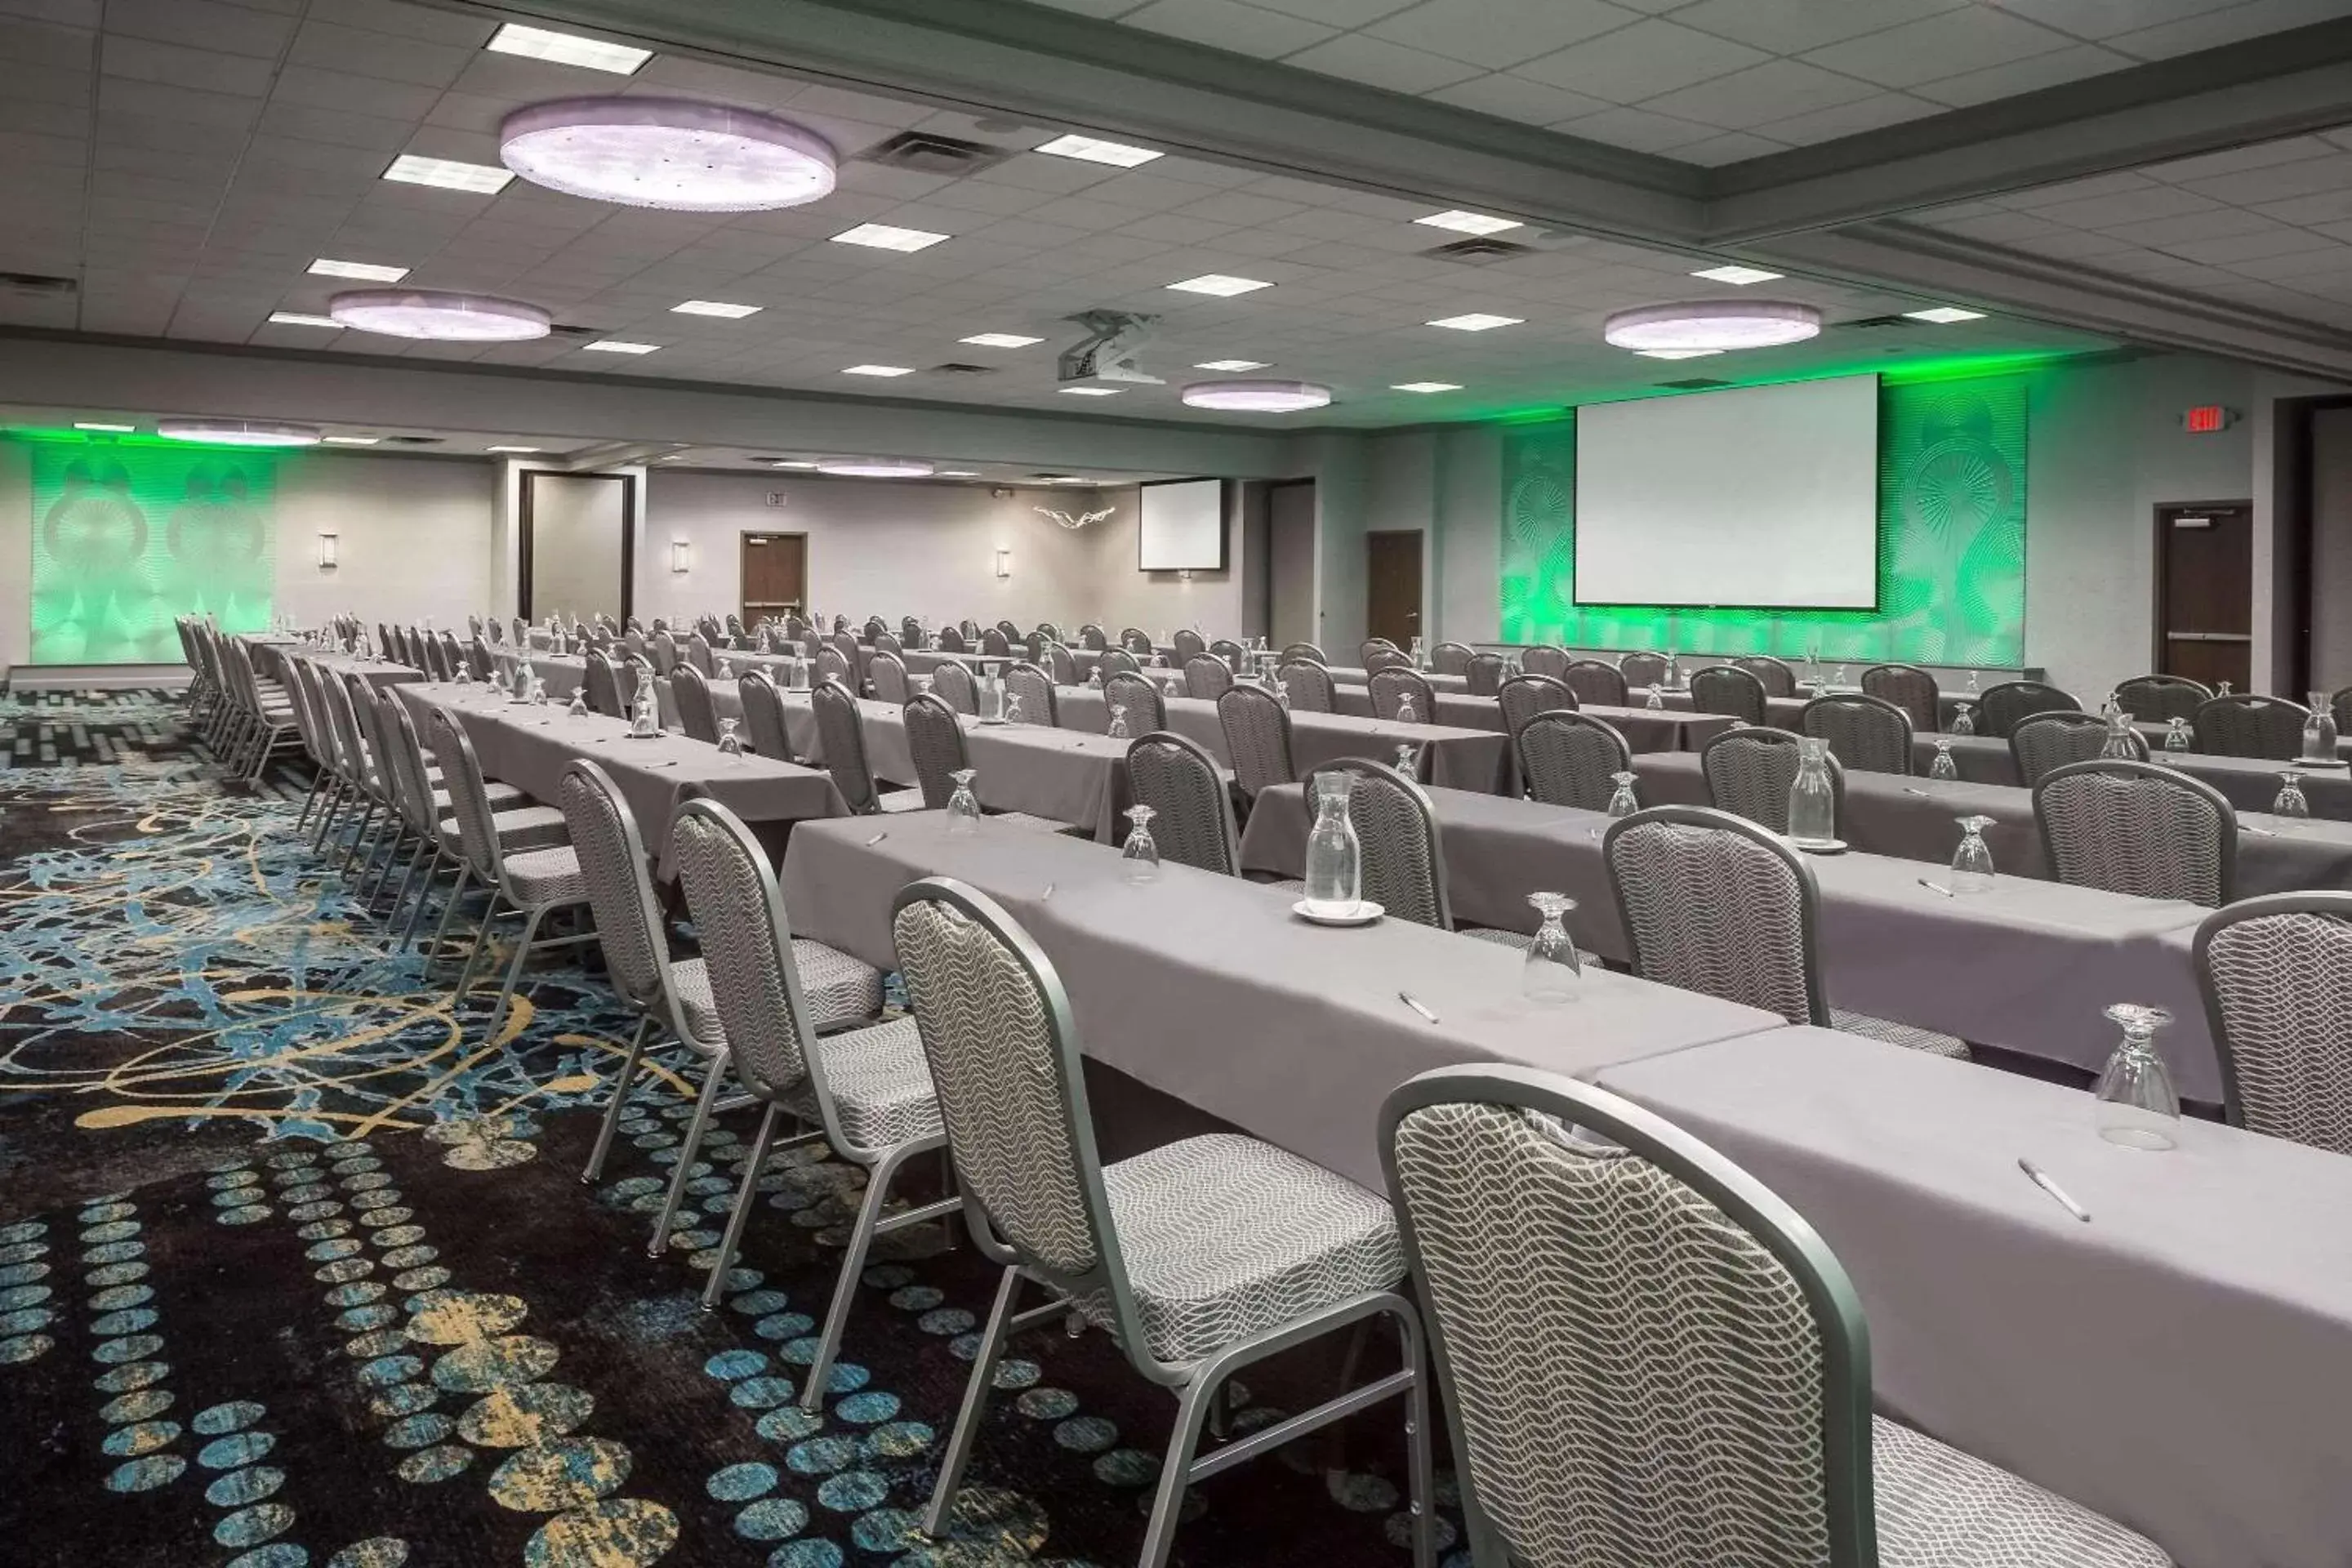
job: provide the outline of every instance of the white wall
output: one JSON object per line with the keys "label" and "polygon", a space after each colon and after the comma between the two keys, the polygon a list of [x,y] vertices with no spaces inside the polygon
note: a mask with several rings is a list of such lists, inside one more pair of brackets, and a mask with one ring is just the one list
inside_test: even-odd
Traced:
{"label": "white wall", "polygon": [[1094,552],[1091,584],[1096,608],[1087,618],[1098,620],[1114,637],[1124,626],[1137,626],[1160,639],[1181,626],[1196,626],[1211,638],[1241,635],[1243,627],[1244,550],[1240,520],[1240,486],[1228,486],[1225,572],[1195,572],[1188,578],[1173,572],[1139,572],[1139,503],[1136,488],[1105,489],[1093,507],[1117,506],[1114,517],[1087,531]]}

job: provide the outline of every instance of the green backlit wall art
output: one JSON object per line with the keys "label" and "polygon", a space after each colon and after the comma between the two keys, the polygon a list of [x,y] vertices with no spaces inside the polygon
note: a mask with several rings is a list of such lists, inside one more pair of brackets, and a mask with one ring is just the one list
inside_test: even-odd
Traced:
{"label": "green backlit wall art", "polygon": [[183,614],[210,614],[225,631],[262,630],[270,621],[274,579],[276,456],[236,449],[36,438],[28,440],[32,479],[31,663],[45,664],[179,662],[182,655],[173,619]]}
{"label": "green backlit wall art", "polygon": [[1666,648],[1709,655],[1767,653],[1795,660],[1814,649],[1824,658],[2011,667],[2023,664],[2026,443],[2026,378],[2006,375],[1959,381],[1889,382],[1882,384],[1878,558],[1880,610],[1874,612],[1710,611],[1634,606],[1578,606],[1573,601],[1575,442],[1573,418],[1509,429],[1504,441],[1501,635],[1504,641],[1611,648]]}

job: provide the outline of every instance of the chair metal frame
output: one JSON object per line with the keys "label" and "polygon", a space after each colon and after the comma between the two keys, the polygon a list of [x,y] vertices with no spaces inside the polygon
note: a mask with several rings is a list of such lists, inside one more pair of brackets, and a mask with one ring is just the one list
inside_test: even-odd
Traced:
{"label": "chair metal frame", "polygon": [[2005,739],[2015,724],[2039,713],[2055,711],[2082,711],[2082,704],[2071,693],[2044,682],[2019,679],[1998,683],[1983,689],[1977,699],[1977,710],[1982,721],[1978,732]]}
{"label": "chair metal frame", "polygon": [[[1117,717],[1109,711],[1114,707],[1126,707],[1129,738],[1167,729],[1164,694],[1157,682],[1137,671],[1118,670],[1106,676],[1103,688],[1106,705],[1106,726]],[[1138,710],[1138,699],[1143,707]]]}
{"label": "chair metal frame", "polygon": [[[2097,716],[2075,711],[2053,710],[2033,714],[2018,721],[2011,730],[2006,742],[2021,785],[2031,788],[2055,768],[2076,762],[2098,760],[2098,751],[2105,743],[2108,724]],[[2026,754],[2033,743],[2032,732],[2063,730],[2083,734],[2092,739],[2092,748],[2087,753],[2037,767]],[[2144,741],[2137,761],[2148,761]]]}
{"label": "chair metal frame", "polygon": [[[1524,673],[1503,683],[1496,694],[1506,733],[1515,738],[1523,727],[1546,711],[1577,711],[1582,706],[1573,690],[1563,680],[1549,675]],[[1515,700],[1515,694],[1527,696],[1533,707]]]}
{"label": "chair metal frame", "polygon": [[1374,717],[1383,721],[1397,722],[1405,699],[1411,698],[1417,703],[1414,722],[1425,724],[1438,723],[1436,692],[1427,679],[1418,671],[1408,667],[1393,666],[1372,671],[1368,678],[1368,694]]}
{"label": "chair metal frame", "polygon": [[[2303,705],[2285,699],[2257,693],[2237,693],[2212,699],[2199,706],[2192,722],[2200,752],[2291,763],[2300,756],[2302,730],[2311,711]],[[2215,744],[2214,731],[2226,717],[2230,726],[2266,731],[2271,727],[2266,715],[2280,709],[2292,714],[2292,728],[2281,728],[2275,740],[2264,733],[2250,743],[2232,737],[2231,746],[2251,743],[2268,745],[2273,749],[2262,751],[2223,750]]]}
{"label": "chair metal frame", "polygon": [[[1914,733],[1936,733],[1941,730],[1940,688],[1931,672],[1920,667],[1904,662],[1885,662],[1864,668],[1858,679],[1862,694],[1890,703],[1906,713]],[[1886,695],[1890,689],[1900,695]]]}

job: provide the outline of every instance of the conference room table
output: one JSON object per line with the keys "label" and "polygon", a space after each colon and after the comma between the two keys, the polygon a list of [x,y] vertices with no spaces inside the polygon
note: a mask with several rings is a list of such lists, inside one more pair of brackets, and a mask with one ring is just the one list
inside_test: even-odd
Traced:
{"label": "conference room table", "polygon": [[[1414,746],[1419,776],[1428,782],[1462,789],[1492,791],[1516,788],[1516,764],[1507,737],[1491,729],[1380,721],[1365,716],[1292,711],[1292,763],[1301,774],[1328,762],[1352,756],[1393,764],[1399,745]],[[1171,696],[1162,699],[1168,728],[1204,747],[1223,767],[1233,764],[1216,703],[1207,700]],[[1055,717],[1063,727],[1100,734],[1108,729],[1108,706],[1099,687],[1057,687]],[[1139,716],[1129,716],[1130,739],[1145,733]]]}
{"label": "conference room table", "polygon": [[[794,930],[886,969],[898,967],[889,910],[903,885],[929,875],[953,877],[996,899],[1051,959],[1070,997],[1083,1050],[1144,1085],[1378,1191],[1383,1186],[1376,1144],[1377,1110],[1390,1089],[1424,1068],[1464,1062],[1502,1062],[1586,1078],[1611,1064],[1781,1026],[1772,1014],[1618,975],[1594,972],[1577,1002],[1545,1005],[1522,996],[1518,952],[1396,920],[1353,929],[1317,928],[1290,912],[1297,895],[1169,862],[1150,883],[1131,884],[1114,848],[982,820],[969,835],[950,833],[941,812],[802,826],[785,855],[781,882]],[[1431,1010],[1431,1022],[1399,997],[1402,990]]]}
{"label": "conference room table", "polygon": [[[1794,697],[1767,697],[1767,722],[1775,727],[1798,730],[1802,710],[1816,696],[1861,694],[1858,684],[1814,686],[1801,682]],[[1957,716],[1959,702],[1966,701],[1980,714],[1981,693],[1939,691],[1937,703],[1939,730],[1948,732]],[[1669,708],[1686,710],[1693,708],[1693,697],[1687,686],[1660,689],[1662,702]],[[1641,700],[1647,689],[1634,688],[1633,700]]]}
{"label": "conference room table", "polygon": [[[1874,1400],[1888,1413],[2149,1535],[2185,1568],[2342,1568],[2352,1547],[2352,1248],[2344,1245],[2344,1216],[2352,1211],[2352,1159],[2212,1122],[2184,1120],[2172,1152],[2125,1150],[2095,1135],[2092,1098],[2079,1090],[1813,1028],[1786,1028],[1608,1066],[1596,1080],[1712,1146],[1789,1203],[1822,1237],[1852,1279],[1868,1321]],[[2018,1161],[2030,1158],[2090,1215],[2083,1223],[2022,1174]]]}
{"label": "conference room table", "polygon": [[[2296,762],[2162,750],[2160,730],[2148,759],[2214,786],[2241,811],[2266,811],[2280,791],[2282,775],[2293,772],[2315,816],[2352,822],[2352,768],[2312,766]],[[1938,740],[1947,741],[1961,779],[2017,785],[2021,778],[2007,740],[1985,736],[1914,736],[1914,768],[1924,775],[1933,763]]]}
{"label": "conference room table", "polygon": [[[2097,1072],[2119,1038],[2102,1011],[2118,1001],[2164,1005],[2175,1017],[2157,1040],[2181,1094],[2212,1105],[2221,1100],[2219,1067],[2190,963],[2190,938],[2209,910],[2186,901],[2146,900],[2044,880],[1999,876],[1988,893],[1949,896],[1921,884],[1949,881],[1948,870],[1911,859],[1855,852],[1806,858],[1822,896],[1816,941],[1823,986],[1835,1006]],[[1538,890],[1565,893],[1578,901],[1566,924],[1582,951],[1629,963],[1633,953],[1601,857],[1605,814],[1500,795],[1429,789],[1440,827],[1455,921],[1530,932],[1538,922],[1526,897]],[[1301,785],[1261,792],[1240,845],[1243,869],[1294,878],[1303,875],[1307,822]]]}
{"label": "conference room table", "polygon": [[280,662],[277,679],[283,680],[282,658],[299,657],[323,671],[340,677],[355,675],[375,689],[425,680],[425,673],[413,666],[336,651],[288,647],[279,649]]}

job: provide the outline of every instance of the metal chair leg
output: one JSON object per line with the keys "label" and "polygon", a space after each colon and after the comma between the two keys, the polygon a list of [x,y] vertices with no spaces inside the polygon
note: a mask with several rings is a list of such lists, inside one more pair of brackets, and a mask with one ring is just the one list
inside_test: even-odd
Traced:
{"label": "metal chair leg", "polygon": [[1198,1381],[1186,1386],[1181,1394],[1175,1426],[1168,1445],[1161,1475],[1138,1568],[1164,1568],[1180,1519],[1182,1500],[1190,1483],[1190,1472],[1212,1397],[1225,1381],[1221,1374],[1206,1388]]}
{"label": "metal chair leg", "polygon": [[348,878],[362,844],[370,837],[372,830],[375,828],[378,804],[372,796],[367,801],[357,828],[346,851],[339,869],[340,874]]}
{"label": "metal chair leg", "polygon": [[1008,1267],[1004,1270],[982,1340],[974,1356],[972,1370],[935,1489],[921,1526],[923,1533],[935,1539],[942,1535],[976,1439],[993,1378],[1007,1338],[1021,1280],[1018,1268]]}
{"label": "metal chair leg", "polygon": [[314,769],[312,781],[293,829],[298,834],[302,833],[312,811],[319,802],[329,776],[323,768]]}
{"label": "metal chair leg", "polygon": [[686,1139],[680,1146],[677,1163],[647,1251],[650,1258],[660,1258],[667,1249],[670,1227],[682,1201],[685,1186],[690,1178],[688,1173],[706,1130],[711,1110],[729,1073],[729,1058],[723,1052],[709,1058],[705,1079]]}
{"label": "metal chair leg", "polygon": [[738,1191],[737,1197],[701,1298],[704,1311],[716,1310],[726,1273],[733,1261],[757,1192],[757,1184],[772,1148],[779,1107],[771,1102],[764,1110]]}
{"label": "metal chair leg", "polygon": [[487,904],[474,933],[474,942],[460,971],[455,993],[460,1002],[469,994],[478,968],[486,956],[495,957],[494,923],[499,915],[503,896],[499,889],[490,886]]}
{"label": "metal chair leg", "polygon": [[425,912],[430,904],[433,884],[439,875],[444,858],[444,850],[436,844],[432,847],[415,903],[411,911],[408,922],[404,929],[399,945],[404,949],[414,944]]}
{"label": "metal chair leg", "polygon": [[653,1023],[653,1015],[649,1012],[641,1016],[625,1057],[614,1085],[609,1104],[593,1150],[580,1180],[584,1184],[593,1184],[601,1177],[603,1168]]}
{"label": "metal chair leg", "polygon": [[[426,956],[427,973],[439,963],[450,923],[467,890],[471,873],[471,867],[460,858],[456,882],[445,905],[433,939],[432,950]],[[453,997],[453,1008],[463,996],[461,993]]]}
{"label": "metal chair leg", "polygon": [[804,1408],[820,1408],[833,1363],[837,1354],[865,1264],[895,1176],[912,1149],[902,1145],[869,1170],[866,1193],[845,1254],[817,1353],[809,1369],[800,1402]]}
{"label": "metal chair leg", "polygon": [[536,905],[526,909],[524,924],[485,1036],[485,1044],[496,1043],[501,1025],[509,1009],[523,970],[528,961],[538,928],[549,911],[549,906]]}

